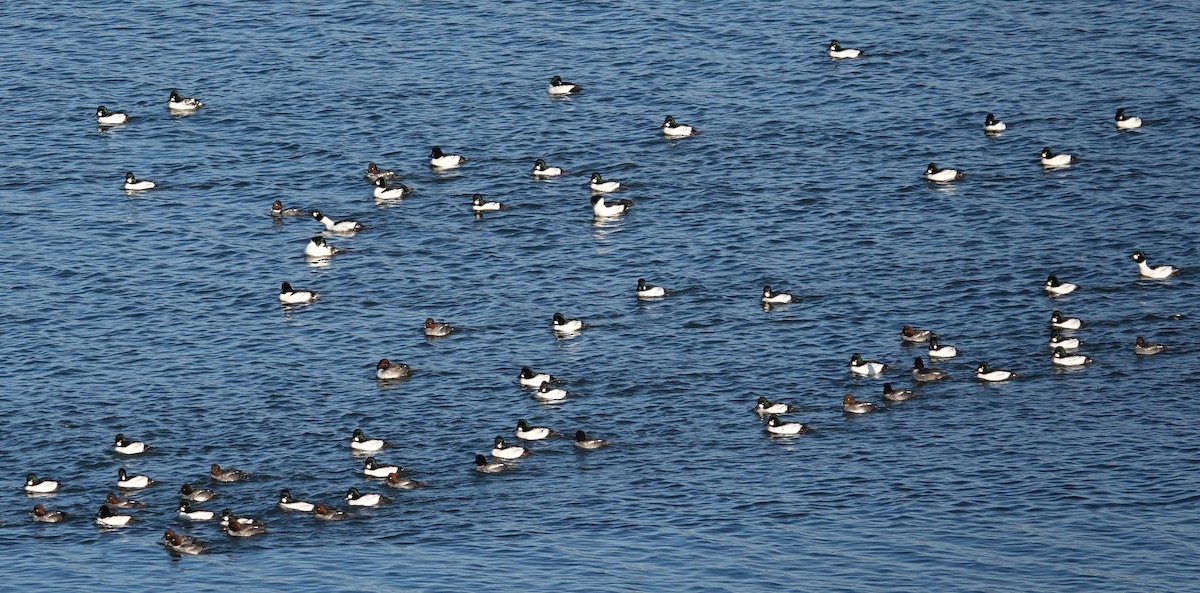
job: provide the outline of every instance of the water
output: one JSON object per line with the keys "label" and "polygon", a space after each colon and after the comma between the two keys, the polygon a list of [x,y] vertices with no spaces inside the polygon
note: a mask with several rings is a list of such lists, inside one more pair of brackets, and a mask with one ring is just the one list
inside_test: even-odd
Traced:
{"label": "water", "polygon": [[[951,3],[640,5],[508,3],[370,6],[353,3],[139,2],[117,10],[63,2],[0,9],[0,94],[6,113],[0,200],[9,223],[0,316],[0,466],[6,468],[0,500],[0,574],[12,588],[250,590],[860,591],[1182,591],[1194,586],[1197,551],[1197,286],[1197,96],[1194,11],[1189,3],[1006,3],[1002,10]],[[943,364],[952,380],[919,388],[920,397],[862,417],[845,418],[837,404],[847,391],[877,402],[881,380],[852,378],[846,364],[853,351],[902,367],[889,380],[904,385],[915,348],[903,348],[895,335],[904,323],[936,329],[964,354]],[[338,502],[346,489],[387,490],[363,478],[346,442],[355,427],[390,441],[379,459],[409,467],[428,489],[388,492],[394,502],[331,525],[273,508],[280,487],[303,499]],[[180,525],[174,493],[216,463],[254,472],[203,506],[265,517],[271,534],[235,542],[211,524]],[[476,476],[470,460],[523,417],[568,434],[579,428],[616,442],[604,451],[577,453],[566,438],[530,445],[536,453],[505,476]],[[90,520],[121,467],[156,478],[135,526],[107,534]],[[328,240],[351,251],[317,268],[301,252],[320,227],[308,218],[270,219],[271,200],[363,221],[369,230]],[[1056,371],[1049,362],[1046,321],[1053,308],[1085,318],[1082,351],[1098,361],[1082,371]],[[628,183],[634,211],[616,221],[593,222],[585,182],[591,170]],[[749,409],[758,394],[795,403],[812,434],[772,441]],[[65,525],[31,525],[20,480],[29,471],[62,479],[64,490],[41,501],[76,515]],[[402,171],[417,193],[399,204],[375,205],[361,171],[369,160]],[[543,407],[514,383],[522,364],[566,378],[571,398]],[[167,526],[202,537],[211,553],[173,561],[156,541]],[[1132,250],[1185,270],[1168,281],[1138,281]],[[281,308],[274,294],[281,280],[323,292],[313,305]],[[437,175],[424,165],[432,144],[472,158],[461,170]],[[408,382],[378,385],[372,367],[384,355],[418,369]],[[980,359],[1024,375],[1009,384],[977,385],[970,373]],[[124,461],[109,451],[117,431],[150,441],[153,453]],[[195,116],[170,116],[163,104],[172,87],[207,102]],[[1035,157],[1043,145],[1081,156],[1070,169],[1043,172]],[[967,180],[942,187],[920,178],[929,161],[966,170]],[[757,296],[764,283],[801,295],[799,303],[763,312]],[[547,324],[557,310],[591,325],[575,338],[555,339]],[[700,136],[669,142],[657,130],[666,113],[703,130]],[[863,60],[831,62],[822,51],[832,37],[870,52]],[[92,115],[98,104],[132,113],[131,124],[98,131]],[[553,73],[586,87],[580,96],[550,101],[544,87]],[[1039,288],[1050,271],[1083,288],[1051,302]],[[565,178],[534,182],[527,171],[538,156],[572,171]],[[632,296],[638,276],[670,289],[668,299],[639,303]],[[1139,360],[1131,351],[1136,334],[1171,345],[1167,354]],[[475,191],[510,207],[476,220],[467,207]],[[1111,115],[1121,105],[1147,121],[1141,131],[1116,132]],[[419,330],[426,316],[456,325],[452,337],[428,342]],[[127,169],[162,185],[129,197],[119,187]],[[989,110],[1011,126],[998,138],[980,133]]]}

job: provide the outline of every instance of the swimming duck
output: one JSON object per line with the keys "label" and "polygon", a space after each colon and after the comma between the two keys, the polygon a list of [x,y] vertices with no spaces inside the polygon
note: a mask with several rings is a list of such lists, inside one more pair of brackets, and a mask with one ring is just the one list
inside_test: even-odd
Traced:
{"label": "swimming duck", "polygon": [[639,278],[636,291],[637,298],[642,299],[646,299],[661,298],[666,296],[666,292],[664,288],[660,286],[647,284],[645,278]]}
{"label": "swimming duck", "polygon": [[1115,118],[1115,123],[1117,128],[1124,129],[1131,129],[1140,127],[1142,124],[1142,120],[1136,116],[1126,116],[1124,108],[1120,108],[1116,111]]}
{"label": "swimming duck", "polygon": [[1131,256],[1134,261],[1138,263],[1140,276],[1153,279],[1163,279],[1171,276],[1178,272],[1178,268],[1166,265],[1152,267],[1148,265],[1146,255],[1141,251],[1135,251]]}
{"label": "swimming duck", "polygon": [[689,125],[677,123],[672,115],[667,115],[662,125],[662,133],[669,137],[684,137],[699,134],[699,131]]}
{"label": "swimming duck", "polygon": [[59,487],[59,482],[51,479],[39,479],[34,473],[29,473],[24,488],[26,492],[33,493],[48,493],[56,491]]}
{"label": "swimming duck", "polygon": [[210,477],[221,482],[229,482],[249,480],[249,473],[238,469],[223,469],[216,462],[210,465]]}
{"label": "swimming duck", "polygon": [[145,503],[132,499],[118,497],[113,491],[106,494],[105,503],[111,508],[121,508],[125,509],[142,508],[146,507]]}
{"label": "swimming duck", "polygon": [[329,257],[336,254],[343,253],[343,249],[328,244],[324,238],[320,236],[314,236],[305,247],[305,255],[308,257]]}
{"label": "swimming duck", "polygon": [[364,494],[359,492],[355,487],[350,487],[345,494],[344,498],[350,506],[357,506],[370,507],[377,506],[386,500],[381,494],[373,493],[368,493]]}
{"label": "swimming duck", "polygon": [[314,503],[293,499],[288,489],[281,489],[277,505],[282,509],[290,511],[307,512],[312,512],[315,507]]}
{"label": "swimming duck", "polygon": [[318,292],[314,291],[293,289],[289,282],[282,282],[278,298],[282,303],[289,304],[294,304],[307,303],[316,300],[318,296]]}
{"label": "swimming duck", "polygon": [[129,476],[124,468],[119,468],[118,473],[118,479],[117,484],[118,488],[129,490],[146,488],[152,484],[153,480],[144,475],[139,475]]}
{"label": "swimming duck", "polygon": [[139,441],[126,439],[124,434],[118,433],[115,438],[114,445],[114,451],[121,454],[128,455],[134,455],[144,453],[147,449],[146,443]]}
{"label": "swimming duck", "polygon": [[561,175],[566,172],[562,168],[555,166],[548,166],[544,159],[539,159],[536,160],[531,172],[533,176],[544,177],[553,177]]}
{"label": "swimming duck", "polygon": [[390,487],[399,489],[410,490],[422,487],[426,484],[425,483],[406,477],[401,476],[397,471],[387,476],[385,484]]}
{"label": "swimming duck", "polygon": [[1062,347],[1054,349],[1052,361],[1055,365],[1071,367],[1076,366],[1080,366],[1092,363],[1093,359],[1083,355],[1070,355]]}
{"label": "swimming duck", "polygon": [[481,194],[475,193],[472,197],[472,204],[471,208],[473,212],[496,211],[503,209],[503,205],[497,201],[485,201]]}
{"label": "swimming duck", "polygon": [[379,179],[391,180],[394,179],[400,179],[400,177],[395,171],[380,169],[376,163],[370,162],[366,169],[365,176],[370,182],[374,183]]}
{"label": "swimming duck", "polygon": [[121,515],[116,513],[106,505],[102,505],[99,509],[96,521],[99,526],[107,528],[122,527],[134,521],[134,517],[127,515]]}
{"label": "swimming duck", "polygon": [[853,58],[857,58],[865,54],[862,50],[850,48],[843,48],[837,40],[832,40],[828,47],[828,52],[831,58],[838,59]]}
{"label": "swimming duck", "polygon": [[920,357],[914,357],[914,367],[912,371],[913,379],[920,382],[930,382],[940,380],[949,377],[947,372],[939,370],[925,367],[923,361]]}
{"label": "swimming duck", "polygon": [[909,325],[904,325],[900,334],[902,342],[909,343],[922,343],[926,342],[936,335],[932,331],[923,329],[916,329]]}
{"label": "swimming duck", "polygon": [[927,167],[924,173],[925,178],[930,181],[939,182],[947,182],[964,179],[965,174],[959,170],[951,168],[939,168],[936,164],[931,162]]}
{"label": "swimming duck", "polygon": [[523,447],[518,445],[512,445],[506,444],[502,436],[497,436],[494,442],[494,446],[491,452],[492,456],[499,459],[508,460],[517,459],[531,454],[531,452]]}
{"label": "swimming duck", "polygon": [[976,369],[975,375],[978,380],[990,382],[998,382],[1008,380],[1017,376],[1017,374],[1011,371],[990,368],[986,362],[981,362]]}
{"label": "swimming duck", "polygon": [[761,301],[766,304],[782,304],[791,303],[793,300],[793,295],[786,292],[776,292],[768,285],[763,286]]}
{"label": "swimming duck", "polygon": [[34,522],[40,522],[55,523],[62,522],[66,519],[67,513],[55,510],[48,510],[40,503],[35,505],[29,514],[32,518]]}
{"label": "swimming duck", "polygon": [[584,89],[580,86],[570,82],[563,81],[560,76],[556,75],[550,79],[548,90],[550,95],[563,95],[579,93]]}
{"label": "swimming duck", "polygon": [[141,191],[155,188],[157,184],[153,181],[144,179],[138,180],[132,172],[127,172],[125,176],[125,180],[123,185],[123,189],[131,191]]}
{"label": "swimming duck", "polygon": [[951,358],[958,355],[956,348],[950,345],[945,345],[941,344],[936,336],[929,340],[928,356],[931,358]]}
{"label": "swimming duck", "polygon": [[846,394],[843,398],[843,410],[845,413],[858,414],[867,413],[875,410],[876,408],[875,404],[863,401],[857,401],[852,394]]}
{"label": "swimming duck", "polygon": [[544,426],[530,426],[525,419],[519,419],[515,431],[517,438],[530,441],[546,439],[557,435],[556,431]]}
{"label": "swimming duck", "polygon": [[365,228],[360,222],[351,219],[347,219],[335,221],[318,210],[311,211],[312,218],[321,223],[327,231],[336,232],[352,232],[361,230]]}
{"label": "swimming duck", "polygon": [[403,468],[392,465],[380,465],[374,457],[368,457],[364,460],[363,473],[371,477],[384,478],[393,473],[397,473],[401,472]]}
{"label": "swimming duck", "polygon": [[1134,349],[1136,354],[1141,355],[1153,355],[1161,352],[1166,349],[1162,344],[1154,343],[1146,341],[1142,336],[1137,336]]}
{"label": "swimming duck", "polygon": [[193,487],[190,483],[184,483],[179,490],[179,496],[183,499],[195,502],[204,502],[210,500],[217,495],[213,490]]}
{"label": "swimming duck", "polygon": [[1045,147],[1040,153],[1041,164],[1045,167],[1065,167],[1079,160],[1074,156],[1069,154],[1055,154],[1050,147]]}
{"label": "swimming duck", "polygon": [[190,97],[182,97],[177,90],[173,89],[170,92],[168,102],[168,109],[176,111],[192,111],[204,106],[200,100]]}
{"label": "swimming duck", "polygon": [[210,510],[192,509],[188,501],[181,501],[178,508],[177,512],[179,516],[192,521],[208,521],[215,518],[216,513]]}
{"label": "swimming duck", "polygon": [[270,213],[273,217],[296,216],[307,215],[307,211],[299,209],[291,208],[285,209],[281,201],[277,199],[272,204]]}
{"label": "swimming duck", "polygon": [[475,470],[482,473],[500,473],[507,470],[510,466],[500,461],[496,460],[489,461],[483,454],[476,454],[474,462],[475,464]]}
{"label": "swimming duck", "polygon": [[445,154],[439,146],[434,146],[431,150],[430,165],[437,169],[446,169],[458,167],[467,161],[466,157],[456,154]]}
{"label": "swimming duck", "polygon": [[401,379],[410,376],[411,370],[408,365],[401,363],[392,363],[387,358],[383,358],[377,363],[377,367],[376,375],[378,379],[385,380]]}
{"label": "swimming duck", "polygon": [[808,427],[802,423],[796,422],[782,422],[776,414],[770,414],[766,423],[766,431],[773,435],[789,435],[802,434],[808,432]]}
{"label": "swimming duck", "polygon": [[236,516],[231,509],[226,508],[221,511],[220,518],[220,524],[222,528],[227,528],[231,522],[235,520],[244,526],[256,525],[257,526],[266,526],[262,520],[256,518],[245,516]]}
{"label": "swimming duck", "polygon": [[260,535],[266,533],[266,526],[256,523],[247,523],[244,518],[235,517],[231,517],[224,527],[228,535],[236,537],[248,537]]}
{"label": "swimming duck", "polygon": [[552,330],[559,333],[571,333],[583,330],[583,322],[578,319],[567,319],[560,313],[556,312],[552,318]]}
{"label": "swimming duck", "polygon": [[568,394],[566,390],[551,387],[549,382],[543,382],[533,396],[544,402],[555,402],[560,401],[566,398]]}
{"label": "swimming duck", "polygon": [[427,337],[443,337],[449,335],[453,328],[447,323],[436,322],[433,318],[427,318],[424,323],[423,329],[424,333]]}
{"label": "swimming duck", "polygon": [[996,119],[992,113],[988,113],[985,118],[984,131],[988,133],[998,133],[1006,130],[1006,123]]}
{"label": "swimming duck", "polygon": [[543,382],[557,382],[558,379],[546,373],[535,373],[529,366],[524,366],[521,370],[518,378],[520,386],[527,387],[540,387]]}
{"label": "swimming duck", "polygon": [[1079,287],[1075,284],[1061,281],[1054,274],[1050,274],[1044,285],[1044,290],[1054,295],[1063,295],[1071,293]]}
{"label": "swimming duck", "polygon": [[108,125],[123,124],[128,122],[129,116],[123,112],[110,112],[105,106],[101,105],[97,108],[96,115],[97,120],[100,125]]}
{"label": "swimming duck", "polygon": [[362,430],[357,428],[353,431],[350,445],[351,449],[359,451],[367,451],[369,452],[378,451],[383,448],[385,443],[382,439],[367,438]]}
{"label": "swimming duck", "polygon": [[1065,317],[1059,310],[1054,310],[1052,313],[1051,318],[1049,322],[1052,327],[1064,329],[1079,329],[1083,323],[1079,318]]}
{"label": "swimming duck", "polygon": [[912,398],[916,396],[916,393],[910,389],[893,389],[891,383],[884,383],[882,389],[882,396],[884,400],[894,402],[904,401]]}
{"label": "swimming duck", "polygon": [[596,195],[590,199],[595,216],[600,217],[613,217],[626,213],[634,204],[633,200],[626,199],[620,199],[606,202],[603,197],[604,196]]}
{"label": "swimming duck", "polygon": [[204,544],[198,539],[192,536],[181,535],[170,529],[166,529],[160,541],[165,546],[174,553],[193,555],[202,553],[205,549]]}
{"label": "swimming duck", "polygon": [[867,376],[881,374],[894,368],[881,362],[872,360],[864,360],[859,353],[853,353],[850,362],[850,369],[852,373]]}
{"label": "swimming duck", "polygon": [[603,193],[613,192],[622,187],[620,183],[616,181],[604,181],[599,172],[593,172],[590,177],[589,184],[590,189],[594,192]]}
{"label": "swimming duck", "polygon": [[1069,337],[1065,337],[1055,331],[1052,331],[1049,342],[1051,350],[1057,347],[1061,347],[1066,350],[1072,350],[1080,348],[1080,340],[1077,338]]}
{"label": "swimming duck", "polygon": [[796,407],[783,402],[772,402],[764,396],[760,396],[757,401],[753,411],[760,415],[770,415],[787,413],[797,411]]}
{"label": "swimming duck", "polygon": [[343,520],[347,518],[346,512],[330,507],[323,503],[317,503],[312,512],[315,518],[323,520],[332,521]]}
{"label": "swimming duck", "polygon": [[578,448],[586,450],[594,450],[611,444],[610,442],[599,438],[588,437],[585,432],[581,430],[577,430],[574,439],[574,445]]}
{"label": "swimming duck", "polygon": [[373,182],[376,187],[373,193],[374,198],[381,200],[395,200],[404,198],[411,194],[413,190],[412,187],[400,184],[392,184],[385,178],[379,178]]}

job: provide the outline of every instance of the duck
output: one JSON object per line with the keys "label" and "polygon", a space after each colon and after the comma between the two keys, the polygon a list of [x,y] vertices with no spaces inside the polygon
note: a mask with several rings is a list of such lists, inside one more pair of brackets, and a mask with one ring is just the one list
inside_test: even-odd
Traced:
{"label": "duck", "polygon": [[217,495],[213,490],[193,487],[190,483],[184,483],[179,490],[179,495],[182,499],[197,502],[205,502],[213,498]]}
{"label": "duck", "polygon": [[159,541],[171,551],[176,553],[183,554],[194,555],[202,553],[206,549],[204,544],[199,539],[192,536],[181,535],[170,529],[166,529]]}
{"label": "duck", "polygon": [[978,380],[989,382],[999,382],[1008,380],[1017,376],[1017,374],[1011,371],[998,369],[992,369],[986,362],[982,362],[976,367],[975,375]]}
{"label": "duck", "polygon": [[152,189],[157,186],[155,182],[147,179],[138,180],[132,171],[125,174],[125,179],[123,185],[123,189],[131,191],[142,191]]}
{"label": "duck", "polygon": [[99,526],[107,528],[123,527],[134,521],[134,517],[129,515],[121,515],[114,512],[111,508],[106,505],[102,505],[99,509],[96,521]]}
{"label": "duck", "polygon": [[577,448],[587,450],[595,450],[608,445],[611,444],[610,442],[599,438],[589,437],[587,435],[583,430],[577,430],[574,437],[574,444]]}
{"label": "duck", "polygon": [[915,390],[907,389],[893,389],[891,383],[884,383],[882,387],[882,398],[886,401],[896,402],[908,400],[916,396]]}
{"label": "duck", "polygon": [[771,286],[765,285],[762,291],[761,301],[765,304],[785,304],[793,302],[793,295],[786,292],[777,292],[772,290]]}
{"label": "duck", "polygon": [[1052,327],[1071,330],[1078,329],[1082,326],[1082,322],[1079,318],[1067,317],[1063,315],[1059,310],[1053,310],[1049,323]]}
{"label": "duck", "polygon": [[770,414],[766,423],[766,431],[772,435],[793,435],[806,433],[808,429],[807,425],[797,422],[784,422],[775,414]]}
{"label": "duck", "polygon": [[296,216],[307,215],[307,211],[294,208],[289,208],[285,209],[283,206],[282,201],[277,199],[272,204],[270,213],[273,217]]}
{"label": "duck", "polygon": [[1060,154],[1055,154],[1050,147],[1045,147],[1040,153],[1041,164],[1045,167],[1065,167],[1078,161],[1077,157],[1066,153]]}
{"label": "duck", "polygon": [[939,168],[936,164],[931,162],[925,170],[924,175],[927,180],[935,182],[947,182],[964,179],[965,175],[962,171],[951,168]]}
{"label": "duck", "polygon": [[364,494],[359,492],[356,487],[350,487],[345,494],[344,498],[350,506],[355,506],[370,507],[377,506],[384,502],[385,498],[381,494],[375,493],[368,493]]}
{"label": "duck", "polygon": [[558,333],[573,333],[583,330],[583,322],[579,319],[566,319],[561,313],[557,312],[552,316],[552,330]]}
{"label": "duck", "polygon": [[771,402],[766,396],[759,396],[753,411],[761,416],[764,415],[773,415],[798,411],[798,407],[782,402]]}
{"label": "duck", "polygon": [[662,133],[669,137],[685,137],[699,134],[699,131],[689,125],[677,123],[672,115],[667,115],[662,125]]}
{"label": "duck", "polygon": [[1076,284],[1060,281],[1055,274],[1050,274],[1044,285],[1044,290],[1054,296],[1059,296],[1068,294],[1079,288]]}
{"label": "duck", "polygon": [[458,167],[468,160],[463,155],[444,153],[438,145],[431,148],[430,165],[437,169],[448,169]]}
{"label": "duck", "polygon": [[393,363],[386,358],[382,358],[376,365],[376,378],[383,380],[391,380],[405,378],[411,376],[411,369],[408,365],[401,363]]}
{"label": "duck", "polygon": [[170,92],[168,102],[168,109],[176,111],[192,111],[198,109],[203,106],[203,102],[197,99],[190,97],[184,97],[179,94],[178,90],[172,89]]}
{"label": "duck", "polygon": [[350,444],[351,450],[372,452],[381,450],[384,446],[385,442],[381,439],[371,438],[366,437],[362,429],[357,428],[353,430]]}
{"label": "duck", "polygon": [[242,470],[229,468],[230,469],[222,469],[219,464],[213,463],[210,467],[210,477],[215,480],[222,482],[231,482],[249,480],[250,477],[248,473]]}
{"label": "duck", "polygon": [[913,379],[920,382],[931,382],[947,378],[950,376],[944,371],[925,367],[923,361],[920,357],[914,357],[914,367],[912,371]]}
{"label": "duck", "polygon": [[519,445],[514,445],[506,444],[502,436],[497,436],[494,441],[494,446],[491,453],[494,458],[505,460],[511,460],[530,455],[530,451]]}
{"label": "duck", "polygon": [[502,472],[507,470],[511,467],[501,461],[495,460],[490,461],[482,454],[476,454],[474,462],[476,471],[483,473],[489,473],[493,474]]}
{"label": "duck", "polygon": [[370,162],[367,166],[365,175],[368,180],[373,183],[380,179],[390,180],[395,179],[400,179],[400,177],[395,171],[380,169],[376,163]]}
{"label": "duck", "polygon": [[[615,191],[621,188],[622,186],[620,182],[610,180],[608,181],[603,180],[600,173],[594,171],[591,175],[589,182],[589,186],[592,191],[598,193],[607,193]],[[596,204],[594,200],[592,204]]]}
{"label": "duck", "polygon": [[111,112],[103,105],[99,105],[95,114],[99,125],[108,125],[123,124],[129,122],[129,115],[123,112]]}
{"label": "duck", "polygon": [[625,199],[620,199],[606,202],[602,195],[595,195],[590,200],[593,207],[594,215],[598,217],[613,217],[621,215],[627,212],[634,204],[633,200]]}
{"label": "duck", "polygon": [[549,381],[542,383],[534,395],[535,398],[545,402],[555,402],[560,401],[566,398],[568,394],[566,390],[551,387]]}
{"label": "duck", "polygon": [[540,158],[536,160],[531,172],[533,176],[540,177],[554,177],[559,176],[565,173],[565,170],[556,166],[549,166],[544,159]]}
{"label": "duck", "polygon": [[428,337],[443,337],[449,335],[453,329],[448,323],[437,322],[432,318],[427,318],[424,323],[423,328],[424,335]]}
{"label": "duck", "polygon": [[639,278],[637,283],[636,294],[637,298],[642,299],[651,299],[662,298],[666,296],[666,292],[664,288],[660,286],[647,284],[645,278]]}
{"label": "duck", "polygon": [[188,500],[180,501],[177,511],[177,515],[191,521],[208,521],[216,518],[216,513],[210,510],[192,509]]}
{"label": "duck", "polygon": [[844,413],[859,414],[867,413],[876,410],[876,405],[870,402],[861,401],[857,401],[852,394],[846,394],[843,398],[843,403],[842,405]]}
{"label": "duck", "polygon": [[1140,127],[1142,124],[1142,120],[1138,117],[1125,115],[1125,108],[1118,108],[1115,114],[1115,124],[1118,129],[1132,129]]}
{"label": "duck", "polygon": [[39,503],[35,505],[29,513],[34,522],[39,522],[56,523],[63,522],[67,516],[65,512],[54,510],[47,510],[44,505]]}
{"label": "duck", "polygon": [[231,509],[226,508],[221,511],[220,518],[220,524],[222,528],[227,528],[231,522],[235,520],[244,526],[254,525],[259,526],[265,526],[265,523],[259,519],[247,516],[236,516]]}
{"label": "duck", "polygon": [[331,507],[323,503],[316,503],[312,512],[317,519],[328,521],[334,521],[343,520],[347,518],[346,512]]}
{"label": "duck", "polygon": [[1093,359],[1087,356],[1081,355],[1072,355],[1067,353],[1065,349],[1060,347],[1054,349],[1052,361],[1055,365],[1069,367],[1080,366],[1092,363]]}
{"label": "duck", "polygon": [[1154,279],[1163,279],[1172,276],[1178,272],[1178,268],[1167,265],[1163,265],[1152,267],[1148,265],[1146,255],[1141,251],[1135,251],[1131,256],[1134,261],[1138,263],[1139,268],[1139,272],[1142,277]]}
{"label": "duck", "polygon": [[930,330],[922,329],[916,329],[909,325],[904,325],[900,334],[902,342],[911,344],[914,343],[923,343],[928,341],[937,335]]}
{"label": "duck", "polygon": [[548,93],[555,96],[560,95],[576,94],[583,90],[582,86],[569,82],[563,81],[560,76],[556,75],[549,80]]}
{"label": "duck", "polygon": [[390,487],[399,489],[410,490],[422,487],[426,484],[425,483],[406,477],[401,476],[398,472],[393,472],[387,476],[385,484]]}
{"label": "duck", "polygon": [[400,184],[391,184],[387,178],[379,178],[374,181],[375,188],[373,192],[374,199],[383,200],[392,200],[403,199],[412,193],[413,189],[412,187]]}
{"label": "duck", "polygon": [[379,478],[385,478],[391,474],[401,472],[403,468],[392,465],[380,465],[373,456],[364,459],[363,472],[367,476]]}
{"label": "duck", "polygon": [[144,508],[147,506],[143,503],[134,499],[118,497],[115,493],[110,492],[106,494],[105,503],[112,508],[132,509],[139,508]]}
{"label": "duck", "polygon": [[308,512],[313,512],[315,505],[309,502],[293,499],[288,489],[281,489],[277,504],[281,509],[289,511]]}
{"label": "duck", "polygon": [[519,419],[515,431],[515,435],[520,439],[530,441],[541,440],[555,436],[559,433],[547,427],[543,426],[530,426],[525,419]]}
{"label": "duck", "polygon": [[535,373],[529,366],[523,366],[518,377],[519,384],[524,387],[540,387],[543,382],[557,382],[558,379],[546,373]]}
{"label": "duck", "polygon": [[1052,331],[1049,342],[1051,350],[1055,348],[1060,347],[1066,350],[1074,350],[1079,348],[1081,343],[1078,338],[1070,337],[1065,337],[1056,331]]}
{"label": "duck", "polygon": [[27,493],[47,493],[54,492],[58,489],[60,485],[58,481],[48,478],[40,479],[36,474],[30,473],[27,477],[24,488]]}
{"label": "duck", "polygon": [[283,281],[280,290],[278,297],[281,302],[285,304],[298,304],[311,302],[317,299],[319,293],[315,291],[294,289],[289,282]]}
{"label": "duck", "polygon": [[831,58],[837,59],[858,58],[866,53],[862,50],[850,48],[845,48],[836,40],[832,40],[828,47],[828,52]]}
{"label": "duck", "polygon": [[1162,344],[1154,343],[1146,341],[1142,336],[1137,336],[1136,338],[1134,350],[1137,355],[1153,355],[1161,352],[1166,349]]}
{"label": "duck", "polygon": [[992,113],[988,113],[985,118],[984,127],[984,131],[988,133],[998,133],[1006,130],[1006,125],[1003,121],[997,120]]}
{"label": "duck", "polygon": [[336,232],[352,232],[361,230],[365,228],[360,222],[351,219],[347,219],[335,221],[318,210],[311,211],[312,218],[321,223],[327,231]]}
{"label": "duck", "polygon": [[329,257],[333,255],[343,253],[343,249],[334,246],[327,243],[324,237],[314,235],[306,246],[304,252],[307,257],[312,257],[316,258]]}
{"label": "duck", "polygon": [[498,211],[503,209],[502,203],[497,201],[485,201],[482,194],[476,193],[472,195],[472,204],[471,208],[473,212]]}
{"label": "duck", "polygon": [[958,352],[954,346],[941,344],[936,336],[929,340],[928,355],[931,358],[951,358],[957,356]]}
{"label": "duck", "polygon": [[264,525],[256,523],[248,523],[242,518],[234,517],[230,517],[227,524],[224,527],[228,535],[236,537],[248,537],[260,535],[266,533],[266,529]]}
{"label": "duck", "polygon": [[865,376],[878,375],[893,369],[893,367],[878,361],[872,360],[864,360],[859,353],[853,353],[850,362],[850,369],[852,373]]}
{"label": "duck", "polygon": [[147,450],[147,446],[145,442],[126,439],[125,434],[119,433],[115,436],[114,447],[114,452],[125,455],[135,455],[143,453]]}
{"label": "duck", "polygon": [[117,484],[118,488],[129,490],[142,489],[147,487],[153,484],[153,480],[145,475],[137,475],[129,476],[124,468],[118,468],[118,479]]}

